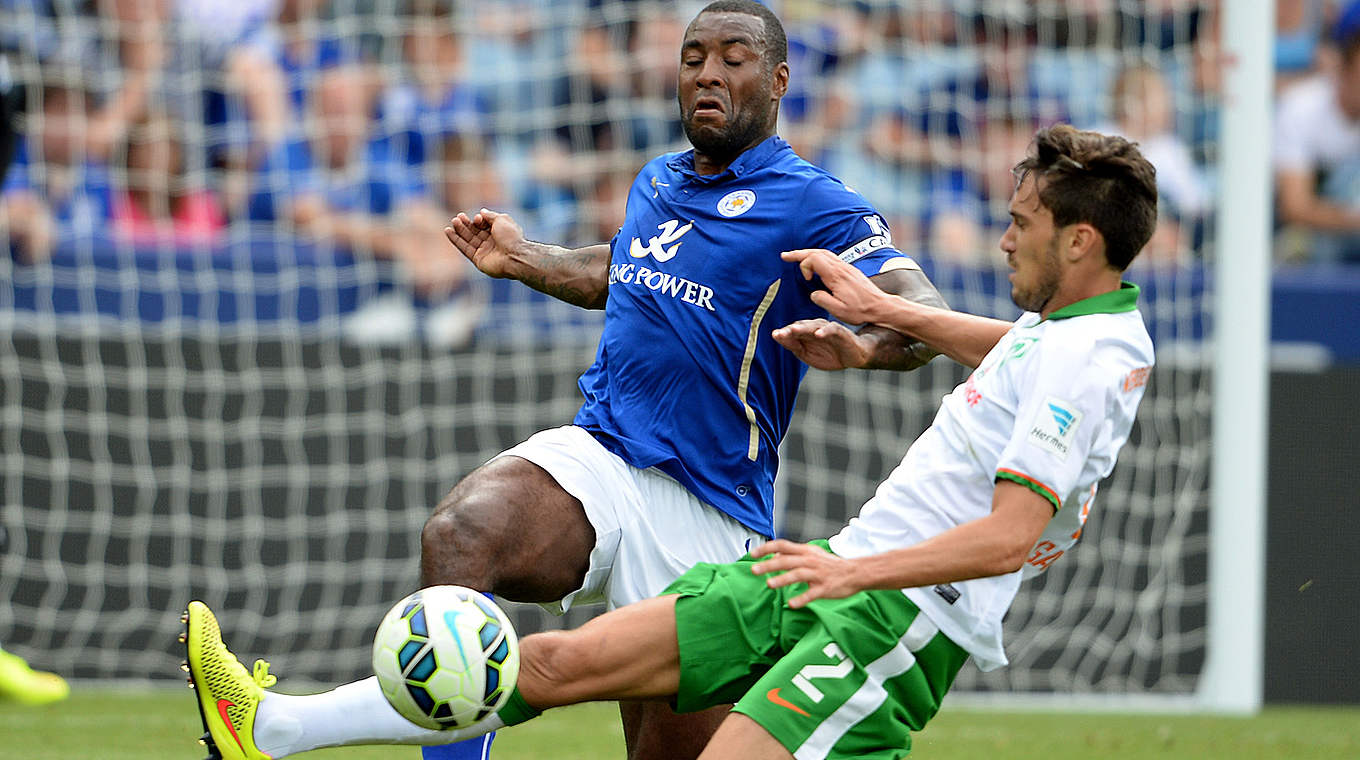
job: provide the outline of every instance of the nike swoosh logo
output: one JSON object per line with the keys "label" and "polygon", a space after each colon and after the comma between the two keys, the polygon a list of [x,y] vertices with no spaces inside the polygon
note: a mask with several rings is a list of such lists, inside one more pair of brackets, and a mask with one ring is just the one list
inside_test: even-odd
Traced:
{"label": "nike swoosh logo", "polygon": [[467,656],[463,649],[463,645],[461,639],[457,634],[458,630],[456,620],[461,611],[456,610],[449,610],[444,612],[444,621],[450,632],[453,633],[452,638],[458,649],[463,665],[464,670],[469,670],[471,667]]}
{"label": "nike swoosh logo", "polygon": [[766,696],[772,703],[791,710],[809,718],[810,714],[787,700],[779,694],[781,688],[777,687],[768,691]]}
{"label": "nike swoosh logo", "polygon": [[220,698],[217,702],[217,706],[220,715],[230,732],[233,738],[244,753],[244,747],[229,716],[227,711],[229,707],[235,707],[234,703],[224,698]]}

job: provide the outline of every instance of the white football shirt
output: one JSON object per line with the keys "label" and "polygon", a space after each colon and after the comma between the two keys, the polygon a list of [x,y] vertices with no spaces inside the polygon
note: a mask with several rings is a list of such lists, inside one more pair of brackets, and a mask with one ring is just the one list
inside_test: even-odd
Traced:
{"label": "white football shirt", "polygon": [[1333,79],[1320,75],[1295,83],[1282,93],[1276,108],[1273,151],[1273,162],[1277,170],[1324,171],[1360,156],[1360,122],[1352,121],[1342,110],[1337,101],[1337,84]]}
{"label": "white football shirt", "polygon": [[1021,316],[966,380],[945,397],[935,419],[856,517],[829,544],[842,557],[866,556],[913,545],[956,526],[990,514],[996,481],[1003,479],[1023,484],[1053,503],[1055,514],[1020,572],[932,587],[903,590],[947,636],[970,652],[983,671],[1006,665],[1001,624],[1022,579],[1041,572],[1076,542],[1093,502],[1098,482],[1112,471],[1117,454],[1127,438],[1153,362],[1153,346],[1136,306],[1138,288],[1125,282],[1120,289],[1069,305],[1044,319],[1030,311]]}

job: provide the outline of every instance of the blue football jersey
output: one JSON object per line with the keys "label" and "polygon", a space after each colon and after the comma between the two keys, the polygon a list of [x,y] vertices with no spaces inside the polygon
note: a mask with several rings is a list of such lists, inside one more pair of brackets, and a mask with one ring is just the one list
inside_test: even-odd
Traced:
{"label": "blue football jersey", "polygon": [[701,499],[761,533],[773,536],[773,496],[778,446],[787,429],[806,365],[772,339],[771,330],[800,319],[828,316],[808,298],[815,285],[804,280],[797,266],[779,258],[782,251],[805,248],[827,248],[872,276],[902,253],[894,249],[885,223],[865,199],[832,176],[798,157],[785,141],[775,136],[742,154],[725,172],[705,177],[695,173],[692,151],[662,155],[644,166],[630,189],[625,222],[613,240],[605,324],[595,361],[578,382],[586,400],[574,420],[609,449],[637,468],[657,467]]}

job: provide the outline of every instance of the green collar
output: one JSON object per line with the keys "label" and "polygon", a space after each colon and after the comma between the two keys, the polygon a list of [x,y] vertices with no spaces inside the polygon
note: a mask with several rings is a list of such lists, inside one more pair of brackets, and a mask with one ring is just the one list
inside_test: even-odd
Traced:
{"label": "green collar", "polygon": [[1137,285],[1124,281],[1118,290],[1108,292],[1072,303],[1053,312],[1046,318],[1053,320],[1102,313],[1121,313],[1135,310],[1140,290]]}

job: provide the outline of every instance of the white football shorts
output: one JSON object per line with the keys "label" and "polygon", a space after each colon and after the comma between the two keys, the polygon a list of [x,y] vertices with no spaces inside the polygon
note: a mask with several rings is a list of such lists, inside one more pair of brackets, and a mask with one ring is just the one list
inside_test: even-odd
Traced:
{"label": "white football shorts", "polygon": [[608,450],[583,428],[569,425],[539,432],[494,458],[511,455],[529,460],[546,470],[561,487],[581,502],[597,536],[583,585],[557,602],[542,605],[558,615],[576,604],[604,602],[609,610],[659,594],[669,583],[698,562],[724,563],[736,560],[767,539],[725,513],[702,502],[674,479],[654,468],[638,469]]}

